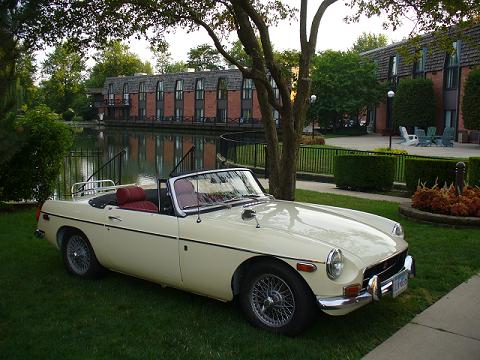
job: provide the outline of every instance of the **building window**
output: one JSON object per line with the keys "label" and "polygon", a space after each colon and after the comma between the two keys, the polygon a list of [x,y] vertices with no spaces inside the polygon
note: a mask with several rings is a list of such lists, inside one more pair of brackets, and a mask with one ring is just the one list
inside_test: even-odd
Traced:
{"label": "building window", "polygon": [[183,100],[183,80],[177,80],[175,86],[175,100]]}
{"label": "building window", "polygon": [[242,99],[247,100],[252,99],[253,95],[253,81],[254,80],[245,78],[243,81],[242,92]]}
{"label": "building window", "polygon": [[174,112],[175,120],[180,122],[183,118],[183,80],[177,80],[175,84],[175,89]]}
{"label": "building window", "polygon": [[[274,97],[277,101],[280,100],[280,95],[278,87],[274,79],[272,77],[270,80],[270,84],[272,88],[274,95]],[[278,111],[276,109],[272,108],[272,115],[273,119],[278,126],[280,119],[280,115]]]}
{"label": "building window", "polygon": [[243,109],[242,109],[241,113],[241,117],[242,123],[248,122],[250,120],[252,116],[251,111],[251,109],[247,108]]}
{"label": "building window", "polygon": [[198,79],[196,80],[195,91],[195,99],[198,100],[203,100],[204,98],[204,79]]}
{"label": "building window", "polygon": [[157,107],[156,112],[156,119],[159,120],[163,120],[164,115],[163,112],[163,108],[161,108]]}
{"label": "building window", "polygon": [[128,83],[124,83],[123,88],[123,103],[124,105],[128,105],[130,104],[130,100],[129,87]]}
{"label": "building window", "polygon": [[219,78],[217,88],[217,100],[226,100],[228,95],[227,88],[226,78]]}
{"label": "building window", "polygon": [[226,122],[227,118],[227,109],[225,108],[218,108],[217,111],[217,122]]}
{"label": "building window", "polygon": [[146,99],[146,89],[145,82],[141,82],[139,85],[139,101],[145,101]]}
{"label": "building window", "polygon": [[195,111],[195,121],[198,122],[202,122],[204,117],[204,109],[202,108],[196,108]]}
{"label": "building window", "polygon": [[115,100],[115,96],[113,88],[113,84],[109,84],[108,88],[108,92],[107,96],[108,100],[108,105],[114,105]]}
{"label": "building window", "polygon": [[456,110],[445,110],[444,113],[444,127],[446,128],[453,127],[451,128],[456,128]]}
{"label": "building window", "polygon": [[424,48],[416,53],[416,59],[414,63],[413,70],[413,77],[416,78],[424,78],[425,76],[425,71],[426,53],[426,49]]}
{"label": "building window", "polygon": [[164,99],[164,92],[163,81],[159,81],[157,82],[156,93],[156,100],[157,102],[165,100]]}
{"label": "building window", "polygon": [[395,83],[397,82],[398,68],[398,57],[396,54],[395,56],[391,56],[389,60],[389,66],[388,79],[390,83]]}
{"label": "building window", "polygon": [[460,43],[461,42],[457,41],[453,43],[453,53],[447,53],[445,63],[444,80],[445,78],[445,89],[449,90],[458,88],[459,69],[460,47]]}

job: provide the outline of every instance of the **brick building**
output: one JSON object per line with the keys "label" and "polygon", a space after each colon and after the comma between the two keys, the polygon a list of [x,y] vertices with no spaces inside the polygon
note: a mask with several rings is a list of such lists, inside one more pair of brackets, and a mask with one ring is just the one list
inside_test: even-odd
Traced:
{"label": "brick building", "polygon": [[[433,35],[426,35],[421,38],[416,48],[418,59],[415,63],[404,61],[399,53],[399,49],[404,46],[405,42],[398,43],[366,52],[361,55],[374,61],[377,65],[377,75],[378,79],[389,83],[389,88],[395,91],[396,85],[403,79],[422,77],[433,81],[436,99],[436,120],[437,134],[442,132],[445,127],[453,127],[456,131],[456,139],[464,141],[468,138],[472,142],[478,142],[480,133],[465,128],[462,116],[462,102],[465,80],[472,69],[480,66],[480,23],[462,32],[466,36],[458,37],[452,36],[454,50],[454,54],[450,54],[439,46]],[[367,121],[377,133],[387,134],[392,130],[392,100],[386,96],[386,100],[375,108],[369,108],[367,114]],[[410,51],[415,51],[412,47]]]}
{"label": "brick building", "polygon": [[[103,115],[103,120],[107,122],[117,122],[135,123],[139,122],[160,124],[165,123],[183,123],[187,124],[198,123],[241,124],[261,125],[260,109],[253,80],[244,78],[239,70],[220,70],[212,71],[173,73],[156,75],[149,75],[137,74],[133,76],[123,76],[107,78],[102,92],[104,100],[97,102],[98,113]],[[274,117],[278,120],[278,113],[274,111]]]}

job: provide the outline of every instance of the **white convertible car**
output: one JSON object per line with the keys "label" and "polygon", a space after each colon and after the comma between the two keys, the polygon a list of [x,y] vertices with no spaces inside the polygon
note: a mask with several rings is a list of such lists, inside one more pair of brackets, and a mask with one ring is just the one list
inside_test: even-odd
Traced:
{"label": "white convertible car", "polygon": [[135,186],[100,186],[101,182],[76,186],[76,196],[70,201],[52,200],[45,202],[38,216],[37,236],[44,237],[61,250],[66,268],[72,274],[83,277],[93,277],[105,268],[228,302],[237,297],[246,316],[253,325],[275,332],[291,335],[297,334],[305,328],[318,308],[331,315],[343,315],[387,295],[395,297],[407,288],[408,279],[415,274],[414,258],[409,255],[402,228],[397,222],[367,213],[335,207],[277,200],[267,194],[249,169],[237,168],[187,173],[158,181],[157,188],[145,189]]}

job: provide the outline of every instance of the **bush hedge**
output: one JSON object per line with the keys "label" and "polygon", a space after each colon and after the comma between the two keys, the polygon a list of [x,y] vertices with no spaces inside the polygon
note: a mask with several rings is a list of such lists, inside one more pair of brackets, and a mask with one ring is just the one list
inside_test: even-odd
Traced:
{"label": "bush hedge", "polygon": [[379,191],[391,189],[393,185],[395,170],[395,158],[387,155],[372,155],[355,154],[351,155],[339,155],[335,157],[335,166],[334,173],[336,186],[343,189],[360,190],[377,190]]}
{"label": "bush hedge", "polygon": [[416,191],[418,184],[423,184],[427,187],[432,187],[436,184],[442,188],[445,184],[449,185],[455,182],[456,175],[455,172],[456,163],[462,160],[458,159],[453,160],[447,159],[431,159],[414,158],[405,160],[405,177],[407,189],[410,193],[414,193]]}
{"label": "bush hedge", "polygon": [[469,185],[474,186],[479,186],[480,188],[480,157],[471,157],[469,158],[468,175],[468,181]]}
{"label": "bush hedge", "polygon": [[472,130],[480,130],[480,69],[470,71],[465,83],[463,101],[462,112],[465,128]]}
{"label": "bush hedge", "polygon": [[59,116],[45,106],[40,106],[27,111],[24,116],[17,118],[16,127],[23,130],[24,140],[12,157],[7,161],[0,164],[0,201],[36,200],[38,202],[43,202],[50,196],[53,190],[66,153],[73,143],[73,134],[69,127],[59,121]]}
{"label": "bush hedge", "polygon": [[435,125],[435,96],[432,80],[419,78],[417,79],[406,79],[399,82],[393,103],[393,116],[396,126],[404,126],[413,128],[415,126],[423,128]]}

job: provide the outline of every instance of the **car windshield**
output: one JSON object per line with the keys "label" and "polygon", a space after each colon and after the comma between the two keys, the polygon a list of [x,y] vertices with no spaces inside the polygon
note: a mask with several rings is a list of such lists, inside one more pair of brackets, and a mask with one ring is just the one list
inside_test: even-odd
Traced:
{"label": "car windshield", "polygon": [[221,204],[232,204],[238,201],[258,198],[265,196],[257,182],[253,176],[249,171],[241,170],[233,170],[229,171],[225,171],[197,174],[179,179],[174,182],[174,189],[178,205],[182,210],[186,210],[198,207],[203,207]]}

